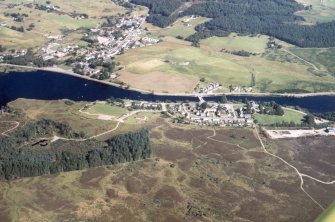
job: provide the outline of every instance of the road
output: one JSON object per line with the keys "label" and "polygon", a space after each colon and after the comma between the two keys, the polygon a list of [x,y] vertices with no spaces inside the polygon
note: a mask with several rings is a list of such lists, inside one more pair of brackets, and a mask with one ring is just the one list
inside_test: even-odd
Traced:
{"label": "road", "polygon": [[292,55],[293,56],[306,63],[314,68],[314,70],[319,71],[319,67],[318,69],[317,66],[314,64],[308,61],[307,61],[304,59],[296,55],[290,51],[283,48],[281,49],[286,52],[287,52],[287,53]]}
{"label": "road", "polygon": [[20,123],[16,121],[0,121],[0,123],[9,123],[14,124],[16,125],[11,128],[1,133],[2,136],[7,136],[7,137],[10,135],[6,134],[14,130],[18,127],[19,127]]}
{"label": "road", "polygon": [[[282,158],[276,155],[269,152],[266,148],[261,138],[257,129],[256,127],[255,132],[255,133],[260,143],[262,148],[262,152],[263,152],[277,159],[278,159],[286,165],[293,169],[297,174],[300,180],[300,188],[307,196],[310,199],[319,207],[323,210],[325,210],[325,208],[316,200],[305,190],[303,186],[304,184],[304,177],[308,178],[322,184],[327,185],[331,185],[335,184],[335,180],[331,181],[323,181],[306,174],[302,173],[294,166]],[[230,143],[225,141],[217,140],[212,137],[216,137],[216,131],[213,127],[213,135],[206,137],[207,139],[221,143],[222,143],[235,146],[243,150],[248,150],[248,149],[238,144]],[[206,145],[208,143],[204,141],[202,145]]]}
{"label": "road", "polygon": [[295,171],[298,175],[300,180],[300,189],[316,204],[323,210],[325,210],[325,208],[317,201],[306,191],[305,190],[303,186],[304,185],[304,181],[303,177],[306,177],[315,181],[326,185],[330,185],[335,184],[335,180],[331,181],[323,181],[315,178],[309,175],[301,173],[296,167],[289,163],[287,161],[280,157],[267,151],[267,150],[261,138],[257,129],[256,127],[255,132],[256,130],[256,135],[260,143],[264,153],[265,153],[280,160],[281,161],[286,165],[295,170]]}

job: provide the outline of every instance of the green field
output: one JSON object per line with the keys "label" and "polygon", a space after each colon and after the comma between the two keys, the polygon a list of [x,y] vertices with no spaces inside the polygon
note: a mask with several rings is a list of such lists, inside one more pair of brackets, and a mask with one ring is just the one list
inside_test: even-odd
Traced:
{"label": "green field", "polygon": [[[283,60],[271,60],[266,57],[258,56],[242,57],[220,52],[220,47],[214,48],[203,46],[199,48],[190,46],[189,42],[174,39],[172,38],[164,38],[162,42],[153,46],[129,50],[123,55],[119,56],[115,59],[125,66],[121,73],[120,80],[136,88],[159,91],[178,92],[191,92],[201,77],[205,77],[209,81],[215,81],[221,83],[227,92],[230,84],[244,86],[249,86],[251,79],[251,72],[254,72],[256,76],[256,85],[253,90],[256,92],[274,92],[279,91],[283,92],[288,91],[295,90],[307,92],[315,92],[335,90],[335,77],[328,74],[320,76],[309,71],[310,65],[300,62],[291,61],[289,57]],[[259,37],[255,37],[248,42],[254,41],[259,41]],[[270,53],[276,55],[276,50]],[[171,82],[172,86],[167,86]],[[179,85],[180,82],[185,83]],[[193,80],[192,84],[189,82]]]}
{"label": "green field", "polygon": [[331,222],[335,221],[335,201],[331,206],[324,211],[317,219],[315,222]]}
{"label": "green field", "polygon": [[307,23],[311,23],[313,24],[317,22],[328,22],[334,20],[335,20],[335,0],[325,0],[323,6],[320,2],[320,0],[297,0],[297,2],[304,4],[312,5],[313,10],[305,11],[301,11],[296,13],[296,14],[304,17],[307,21]]}
{"label": "green field", "polygon": [[335,56],[335,48],[325,48],[321,49],[317,48],[305,48],[307,49],[299,48],[290,48],[290,51],[302,58],[312,63],[317,66],[320,70],[326,70],[334,75],[335,75],[335,62],[334,64]]}
{"label": "green field", "polygon": [[166,36],[173,36],[175,37],[180,36],[184,38],[185,38],[195,33],[195,26],[196,26],[210,20],[209,18],[199,17],[198,17],[194,19],[189,19],[191,18],[190,16],[186,16],[186,17],[179,18],[178,20],[171,25],[165,28],[161,28],[154,26],[150,24],[145,24],[148,29],[151,35],[159,37]]}
{"label": "green field", "polygon": [[237,36],[236,34],[232,34],[227,37],[211,37],[203,40],[199,43],[203,46],[207,46],[214,49],[225,49],[231,51],[238,51],[242,50],[247,51],[253,53],[262,53],[264,52],[266,48],[266,44],[268,41],[268,37],[266,36],[260,35],[256,37],[242,36]]}
{"label": "green field", "polygon": [[97,103],[86,111],[92,114],[100,114],[114,116],[118,117],[126,113],[127,111],[127,109],[115,106],[112,106],[108,104],[98,103]]}
{"label": "green field", "polygon": [[284,109],[284,114],[283,116],[273,115],[262,114],[256,113],[254,114],[254,118],[256,119],[258,124],[265,125],[270,125],[278,123],[287,122],[293,122],[296,124],[301,124],[304,116],[303,114],[295,111],[291,110]]}

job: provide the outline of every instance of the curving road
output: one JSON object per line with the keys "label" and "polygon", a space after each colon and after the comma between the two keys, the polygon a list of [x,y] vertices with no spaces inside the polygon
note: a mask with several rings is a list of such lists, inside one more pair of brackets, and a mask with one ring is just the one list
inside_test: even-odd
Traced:
{"label": "curving road", "polygon": [[258,131],[256,127],[255,132],[256,130],[256,135],[258,139],[259,140],[263,150],[266,154],[270,155],[280,160],[285,164],[291,168],[295,170],[299,177],[301,182],[300,185],[300,189],[316,204],[323,210],[325,210],[325,208],[318,202],[307,192],[305,190],[303,187],[304,183],[304,181],[303,177],[306,177],[320,183],[328,185],[335,184],[335,180],[331,181],[323,181],[315,178],[309,175],[301,173],[300,172],[296,167],[289,163],[287,161],[280,157],[267,151],[265,146],[260,136]]}
{"label": "curving road", "polygon": [[20,123],[16,121],[0,121],[0,123],[9,123],[13,124],[13,123],[16,125],[11,128],[1,133],[0,135],[5,136],[9,137],[8,136],[10,135],[6,134],[14,130],[18,127],[19,127]]}

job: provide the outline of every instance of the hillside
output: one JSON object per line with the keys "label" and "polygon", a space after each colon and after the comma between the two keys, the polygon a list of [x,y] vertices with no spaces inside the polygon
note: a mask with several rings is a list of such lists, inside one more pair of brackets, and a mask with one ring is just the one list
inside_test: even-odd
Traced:
{"label": "hillside", "polygon": [[191,41],[197,42],[201,39],[213,36],[226,36],[231,33],[234,32],[244,35],[257,34],[263,34],[275,37],[300,47],[331,47],[335,46],[335,22],[333,21],[308,25],[303,25],[305,18],[295,14],[300,11],[307,11],[312,10],[312,5],[305,5],[289,0],[279,0],[275,1],[269,0],[260,1],[256,0],[233,0],[229,1],[221,0],[213,1],[209,0],[200,2],[193,3],[190,7],[181,7],[186,2],[181,0],[169,1],[147,0],[131,0],[134,3],[149,7],[150,15],[147,20],[155,25],[162,27],[166,27],[176,20],[178,17],[190,15],[194,15],[211,18],[213,19],[196,27],[197,33],[187,38]]}

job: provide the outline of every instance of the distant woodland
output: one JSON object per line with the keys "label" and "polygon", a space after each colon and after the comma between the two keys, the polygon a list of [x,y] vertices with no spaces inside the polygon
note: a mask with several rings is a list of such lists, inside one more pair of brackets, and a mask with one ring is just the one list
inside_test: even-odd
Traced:
{"label": "distant woodland", "polygon": [[102,142],[91,140],[81,142],[59,141],[55,143],[62,143],[49,147],[36,147],[31,145],[31,141],[41,138],[51,136],[54,131],[59,135],[71,138],[79,138],[85,135],[74,133],[67,124],[61,124],[48,120],[41,120],[34,122],[30,122],[19,128],[9,137],[0,137],[0,178],[5,179],[16,179],[14,178],[37,176],[47,174],[51,174],[68,171],[79,170],[86,168],[120,163],[133,161],[148,158],[151,154],[151,150],[148,133],[146,129],[114,136],[106,141]]}
{"label": "distant woodland", "polygon": [[292,44],[302,47],[335,47],[335,21],[313,25],[301,25],[300,22],[304,21],[303,17],[294,15],[294,13],[301,10],[309,10],[311,7],[306,8],[302,5],[292,0],[208,0],[195,2],[192,6],[183,11],[178,10],[187,0],[130,0],[136,4],[143,5],[149,8],[150,14],[148,21],[160,27],[165,27],[169,25],[179,17],[190,15],[196,15],[211,18],[213,19],[196,27],[197,33],[187,38],[188,41],[197,42],[201,39],[216,35],[217,36],[225,36],[232,32],[235,32],[243,35],[264,34],[278,38]]}

